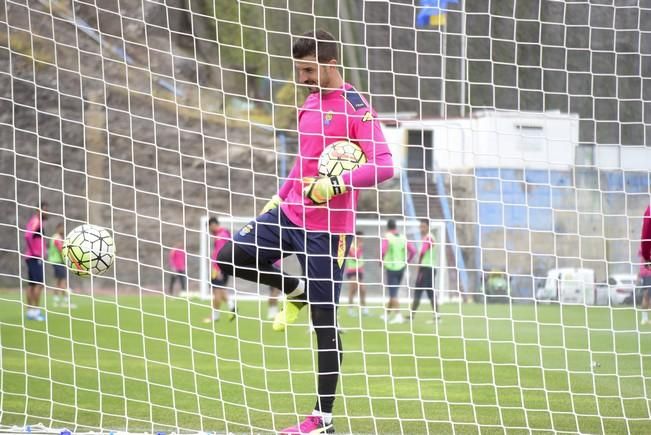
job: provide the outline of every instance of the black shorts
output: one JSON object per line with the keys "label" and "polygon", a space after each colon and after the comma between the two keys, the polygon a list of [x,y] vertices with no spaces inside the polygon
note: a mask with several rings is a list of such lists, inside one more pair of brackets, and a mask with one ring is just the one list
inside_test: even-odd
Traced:
{"label": "black shorts", "polygon": [[433,289],[437,271],[435,268],[421,266],[418,271],[417,280],[416,278],[415,288],[420,289]]}
{"label": "black shorts", "polygon": [[53,264],[54,275],[56,279],[66,279],[66,269],[65,265],[61,264]]}
{"label": "black shorts", "polygon": [[221,278],[212,279],[211,282],[212,286],[219,287],[225,287],[228,285],[229,277],[228,275],[223,275],[223,277]]}
{"label": "black shorts", "polygon": [[44,278],[43,263],[42,259],[38,258],[27,258],[26,261],[28,273],[28,281],[38,284],[42,284],[44,282]]}
{"label": "black shorts", "polygon": [[398,270],[386,270],[386,277],[387,281],[386,281],[388,288],[390,298],[397,298],[405,270],[406,268]]}
{"label": "black shorts", "polygon": [[295,254],[303,271],[303,276],[307,276],[307,297],[309,302],[319,304],[323,308],[334,307],[339,301],[344,271],[344,260],[352,242],[352,234],[333,234],[326,232],[308,231],[296,225],[287,218],[281,210],[275,209],[261,215],[242,228],[239,232],[234,235],[233,243],[250,255],[256,257],[260,261],[272,264],[284,256]]}

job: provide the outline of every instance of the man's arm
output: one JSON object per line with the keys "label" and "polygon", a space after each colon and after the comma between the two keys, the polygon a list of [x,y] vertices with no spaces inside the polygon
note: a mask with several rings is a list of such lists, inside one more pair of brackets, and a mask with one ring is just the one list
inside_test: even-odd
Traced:
{"label": "man's arm", "polygon": [[345,185],[355,187],[371,187],[380,183],[393,177],[394,171],[393,161],[390,149],[385,139],[382,131],[380,122],[374,118],[370,109],[364,112],[350,116],[349,121],[351,126],[349,133],[352,140],[358,143],[366,155],[367,163],[352,171],[343,174],[343,178]]}
{"label": "man's arm", "polygon": [[216,262],[218,257],[219,249],[220,249],[216,239],[214,239],[213,242],[213,247],[210,258],[211,258],[211,262],[216,266]]}
{"label": "man's arm", "polygon": [[407,247],[409,263],[415,257],[417,253],[417,249],[414,246],[412,242],[408,241],[407,242]]}
{"label": "man's arm", "polygon": [[381,258],[385,258],[384,257],[386,254],[388,247],[388,241],[385,237],[385,239],[382,239],[381,252]]}
{"label": "man's arm", "polygon": [[432,240],[430,236],[427,236],[423,241],[419,255],[419,260],[423,260],[422,259],[427,251],[432,247]]}

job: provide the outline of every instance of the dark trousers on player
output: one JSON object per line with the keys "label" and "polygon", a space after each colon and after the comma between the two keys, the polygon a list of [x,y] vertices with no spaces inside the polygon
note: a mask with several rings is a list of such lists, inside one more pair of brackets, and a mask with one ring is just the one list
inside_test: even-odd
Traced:
{"label": "dark trousers on player", "polygon": [[185,291],[186,287],[186,276],[184,272],[179,273],[178,272],[174,272],[170,273],[170,280],[168,290],[169,295],[174,293],[174,286],[177,280],[178,281],[179,281],[181,288],[182,291]]}
{"label": "dark trousers on player", "polygon": [[315,409],[331,413],[338,379],[342,355],[342,348],[336,322],[336,309],[339,299],[343,277],[344,258],[350,247],[353,235],[336,235],[325,232],[312,232],[296,226],[277,208],[262,215],[242,228],[234,237],[232,242],[226,244],[219,253],[218,265],[225,274],[281,289],[286,294],[291,294],[299,284],[298,278],[282,274],[273,264],[279,259],[294,254],[297,258],[307,280],[305,294],[297,299],[309,302],[313,325],[317,336],[318,356],[318,399]]}
{"label": "dark trousers on player", "polygon": [[421,266],[419,269],[415,285],[414,296],[411,309],[413,317],[420,304],[420,300],[425,292],[430,301],[432,308],[435,313],[438,311],[438,306],[436,302],[436,296],[434,290],[434,284],[436,276],[436,268]]}

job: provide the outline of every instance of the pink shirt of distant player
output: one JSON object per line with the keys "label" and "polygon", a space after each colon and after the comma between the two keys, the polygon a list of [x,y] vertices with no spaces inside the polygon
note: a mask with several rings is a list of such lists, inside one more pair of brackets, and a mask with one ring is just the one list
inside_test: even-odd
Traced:
{"label": "pink shirt of distant player", "polygon": [[186,254],[184,250],[180,248],[174,248],[169,255],[169,260],[171,268],[175,272],[186,272]]}
{"label": "pink shirt of distant player", "polygon": [[231,233],[227,229],[223,227],[219,227],[215,233],[211,235],[213,239],[213,249],[211,254],[212,266],[219,271],[220,269],[217,263],[217,259],[219,252],[223,247],[232,237]]}
{"label": "pink shirt of distant player", "polygon": [[[355,227],[355,212],[357,205],[359,192],[358,188],[371,187],[393,176],[393,163],[391,154],[376,116],[366,101],[355,95],[357,93],[350,84],[345,84],[344,88],[323,94],[319,92],[310,94],[299,112],[299,154],[291,171],[278,194],[283,201],[282,210],[289,220],[297,226],[316,231],[353,234]],[[302,177],[318,177],[318,160],[326,146],[341,139],[357,143],[366,155],[367,163],[352,171],[342,174],[344,182],[348,188],[348,192],[334,197],[325,205],[316,205],[303,196]]]}
{"label": "pink shirt of distant player", "polygon": [[45,240],[42,236],[42,224],[39,212],[31,217],[26,226],[25,239],[26,244],[25,247],[25,256],[30,257],[43,258],[45,250]]}

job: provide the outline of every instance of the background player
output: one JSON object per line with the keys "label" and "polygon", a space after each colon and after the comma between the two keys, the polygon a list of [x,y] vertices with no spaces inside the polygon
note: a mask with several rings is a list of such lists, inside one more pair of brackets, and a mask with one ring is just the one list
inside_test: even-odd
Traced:
{"label": "background player", "polygon": [[210,323],[220,320],[220,308],[223,303],[227,303],[229,311],[229,321],[234,320],[235,314],[235,305],[229,298],[225,287],[228,285],[229,276],[223,273],[217,261],[218,256],[223,247],[232,239],[230,231],[224,227],[220,226],[219,219],[212,216],[209,220],[209,232],[213,241],[213,249],[211,255],[211,280],[213,297],[212,300],[212,313],[210,317],[204,319],[204,323]]}
{"label": "background player", "polygon": [[[62,255],[63,243],[65,238],[63,221],[57,224],[54,233],[49,240],[47,257],[52,266],[55,278],[55,286],[53,299],[55,308],[61,305],[63,306],[69,306],[69,303],[67,287],[67,274],[63,256]],[[70,308],[74,308],[72,305]]]}
{"label": "background player", "polygon": [[28,285],[26,298],[28,307],[26,315],[28,320],[44,321],[45,318],[40,309],[40,300],[43,288],[44,280],[43,258],[45,251],[45,242],[43,236],[43,221],[47,220],[48,216],[47,211],[48,203],[42,202],[40,208],[28,221],[24,237],[25,239],[25,249],[24,253],[28,274]]}
{"label": "background player", "polygon": [[384,320],[391,324],[396,324],[403,323],[405,320],[400,311],[399,295],[399,291],[408,262],[414,257],[417,251],[411,243],[407,240],[405,236],[399,233],[395,219],[389,219],[387,223],[387,231],[382,241],[381,254],[389,295],[386,314],[383,316]]}
{"label": "background player", "polygon": [[436,240],[431,233],[429,219],[421,219],[420,224],[420,230],[423,240],[419,257],[419,266],[411,309],[410,318],[413,321],[416,312],[419,306],[423,293],[427,294],[433,311],[434,321],[440,318],[438,304],[434,287],[436,280],[437,271],[436,267],[439,259],[439,248],[436,244]]}
{"label": "background player", "polygon": [[353,307],[355,295],[359,295],[359,304],[362,310],[362,315],[367,316],[369,313],[366,304],[366,289],[363,283],[364,273],[363,246],[363,241],[361,237],[364,233],[358,230],[354,239],[351,245],[346,262],[345,278],[349,283],[348,314],[352,317],[357,316],[358,312],[357,308]]}
{"label": "background player", "polygon": [[[333,433],[332,412],[341,361],[342,349],[336,322],[336,307],[339,301],[345,256],[352,240],[359,188],[371,187],[393,176],[393,164],[390,152],[375,114],[363,97],[349,84],[345,83],[338,68],[339,47],[330,33],[321,30],[304,34],[293,43],[293,55],[297,82],[310,92],[298,114],[299,153],[288,178],[257,219],[241,229],[219,254],[219,263],[224,273],[282,289],[288,299],[273,325],[275,330],[284,330],[287,324],[295,321],[301,308],[308,303],[317,338],[318,380],[317,390],[318,396],[313,413],[296,426],[285,429],[280,433]],[[355,170],[335,177],[318,176],[318,160],[325,146],[343,138],[357,142],[369,161]],[[282,274],[272,264],[288,252],[296,253],[306,279]]]}
{"label": "background player", "polygon": [[175,282],[178,280],[182,291],[186,291],[186,253],[183,247],[183,242],[178,242],[169,254],[169,263],[171,271],[170,276],[170,280],[168,290],[168,294],[173,295]]}

